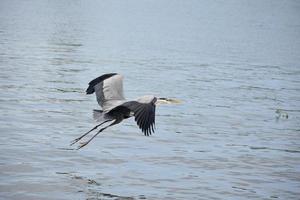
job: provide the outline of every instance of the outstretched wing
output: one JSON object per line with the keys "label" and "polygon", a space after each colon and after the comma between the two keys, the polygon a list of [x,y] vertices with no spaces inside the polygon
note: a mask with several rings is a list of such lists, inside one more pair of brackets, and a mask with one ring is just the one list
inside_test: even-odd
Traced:
{"label": "outstretched wing", "polygon": [[111,73],[109,74],[105,74],[93,80],[89,83],[89,86],[86,91],[87,94],[91,94],[95,92],[98,104],[100,105],[105,113],[112,109],[113,108],[123,103],[124,103],[125,99],[123,93],[123,76],[120,75],[116,73]]}
{"label": "outstretched wing", "polygon": [[154,102],[146,103],[140,103],[136,101],[130,101],[120,105],[127,108],[134,113],[135,120],[137,123],[139,127],[146,136],[148,136],[154,133],[155,125],[155,109],[156,107]]}

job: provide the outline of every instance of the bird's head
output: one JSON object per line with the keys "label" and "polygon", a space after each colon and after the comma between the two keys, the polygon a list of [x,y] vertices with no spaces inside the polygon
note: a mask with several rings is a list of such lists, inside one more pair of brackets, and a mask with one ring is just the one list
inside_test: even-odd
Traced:
{"label": "bird's head", "polygon": [[181,104],[182,102],[182,101],[177,99],[171,98],[158,97],[156,103],[155,103],[156,105],[169,104]]}

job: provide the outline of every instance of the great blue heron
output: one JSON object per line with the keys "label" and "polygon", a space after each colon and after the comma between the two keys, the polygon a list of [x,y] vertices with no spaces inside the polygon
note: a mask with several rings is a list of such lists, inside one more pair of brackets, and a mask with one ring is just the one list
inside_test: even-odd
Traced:
{"label": "great blue heron", "polygon": [[101,123],[82,135],[71,142],[71,146],[76,143],[91,132],[96,129],[100,126],[108,122],[113,122],[110,124],[102,128],[94,135],[87,141],[81,144],[78,148],[79,149],[85,146],[101,132],[107,128],[111,126],[115,125],[130,117],[134,116],[136,122],[139,127],[146,136],[150,135],[154,132],[155,126],[155,109],[157,104],[162,104],[179,103],[179,101],[174,99],[164,98],[158,98],[152,95],[143,96],[137,99],[138,100],[128,101],[124,98],[123,91],[123,76],[114,72],[109,74],[105,74],[89,82],[89,85],[86,91],[86,94],[93,94],[95,91],[98,104],[102,107],[102,110],[94,110],[100,115],[101,119]]}

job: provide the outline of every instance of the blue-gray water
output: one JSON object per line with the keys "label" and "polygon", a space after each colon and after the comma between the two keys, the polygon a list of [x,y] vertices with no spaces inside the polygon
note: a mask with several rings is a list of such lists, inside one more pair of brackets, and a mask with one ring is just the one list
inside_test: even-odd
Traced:
{"label": "blue-gray water", "polygon": [[[300,1],[175,1],[170,0],[154,1],[84,1],[0,0],[0,189],[0,199],[68,199],[246,199],[299,199],[300,191]],[[132,118],[108,130],[80,151],[68,150],[70,141],[96,125],[91,112],[98,107],[95,97],[85,95],[86,84],[92,79],[107,72],[118,72],[124,75],[125,95],[129,99],[146,94],[182,99],[184,104],[157,108],[156,133],[150,137],[143,136]]]}

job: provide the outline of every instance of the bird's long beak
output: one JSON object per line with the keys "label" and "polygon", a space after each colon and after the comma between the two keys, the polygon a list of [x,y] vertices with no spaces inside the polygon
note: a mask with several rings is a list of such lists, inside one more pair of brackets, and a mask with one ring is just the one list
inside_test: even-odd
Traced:
{"label": "bird's long beak", "polygon": [[169,104],[181,104],[182,102],[181,100],[170,98],[157,98],[156,105]]}

